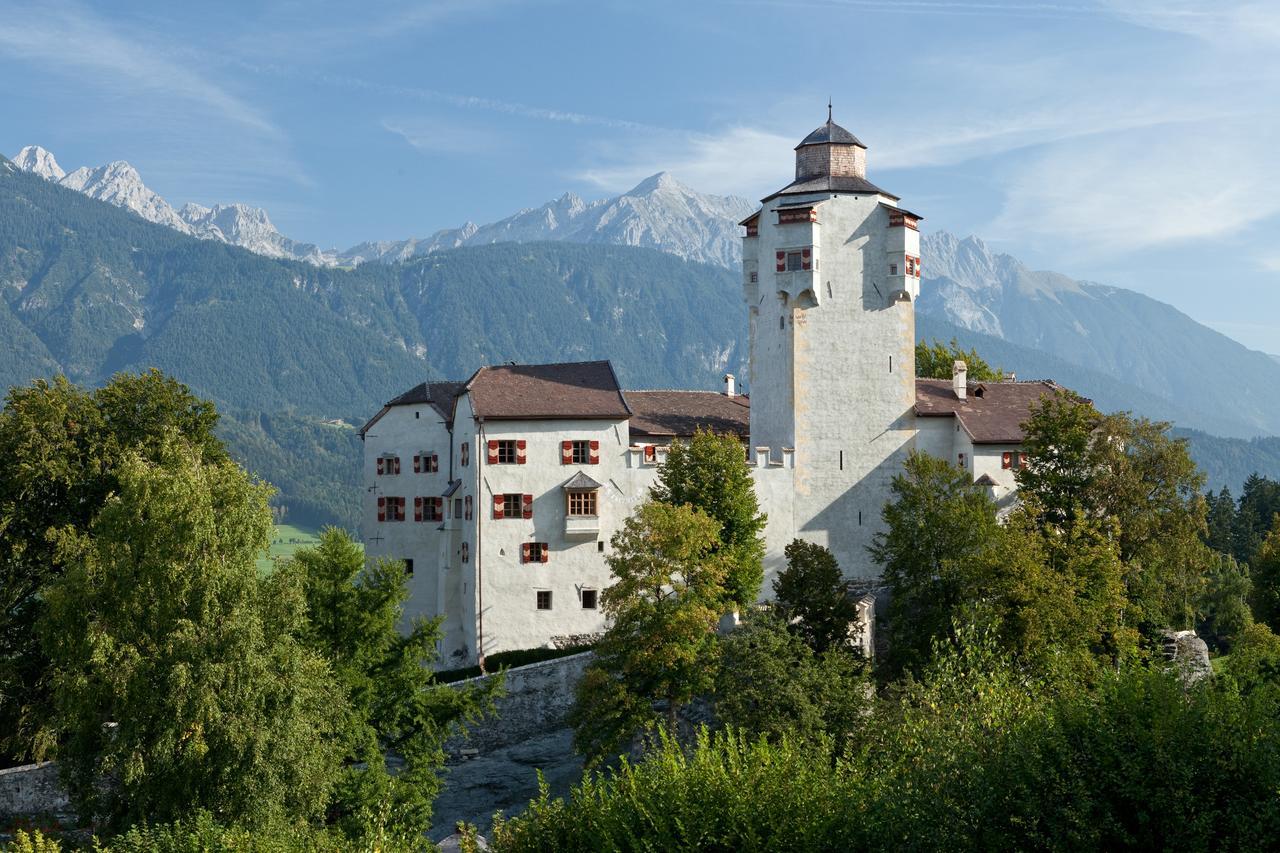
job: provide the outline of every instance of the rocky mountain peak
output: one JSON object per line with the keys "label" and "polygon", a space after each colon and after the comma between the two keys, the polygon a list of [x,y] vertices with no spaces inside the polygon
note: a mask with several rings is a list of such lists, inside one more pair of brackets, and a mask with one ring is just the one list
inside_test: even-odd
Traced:
{"label": "rocky mountain peak", "polygon": [[11,159],[13,163],[22,170],[36,174],[48,180],[58,182],[65,176],[64,170],[60,167],[52,153],[39,146],[26,146]]}
{"label": "rocky mountain peak", "polygon": [[663,171],[646,178],[629,191],[622,195],[627,196],[640,196],[662,191],[675,191],[689,193],[689,189],[682,184],[669,172]]}

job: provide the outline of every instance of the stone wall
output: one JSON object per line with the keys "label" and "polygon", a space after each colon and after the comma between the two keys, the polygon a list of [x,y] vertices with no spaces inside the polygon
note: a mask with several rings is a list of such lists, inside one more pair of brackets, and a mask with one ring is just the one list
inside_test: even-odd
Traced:
{"label": "stone wall", "polygon": [[57,767],[52,761],[0,770],[0,819],[20,816],[70,813],[71,808],[69,798],[59,782]]}
{"label": "stone wall", "polygon": [[[446,751],[455,754],[464,750],[475,750],[480,754],[521,742],[563,725],[565,717],[573,703],[577,684],[595,653],[588,652],[514,668],[508,671],[506,677],[506,695],[498,700],[497,716],[474,727],[469,737],[452,739],[446,746]],[[483,676],[454,683],[454,688],[461,688],[491,676]]]}

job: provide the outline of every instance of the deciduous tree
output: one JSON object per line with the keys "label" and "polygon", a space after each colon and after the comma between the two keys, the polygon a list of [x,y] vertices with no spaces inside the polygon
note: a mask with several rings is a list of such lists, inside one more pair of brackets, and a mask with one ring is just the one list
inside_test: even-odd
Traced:
{"label": "deciduous tree", "polygon": [[761,513],[741,441],[733,435],[718,435],[708,430],[698,430],[688,444],[678,441],[673,443],[652,490],[652,499],[672,505],[690,504],[720,523],[720,548],[726,557],[727,583],[731,601],[741,608],[756,602],[763,580],[764,541],[761,536],[767,517]]}
{"label": "deciduous tree", "polygon": [[44,722],[37,744],[55,753],[80,815],[103,817],[113,826],[173,819],[203,809],[225,823],[317,819],[328,801],[339,764],[338,721],[349,711],[325,661],[296,640],[306,614],[303,591],[288,572],[260,578],[254,561],[267,546],[271,525],[267,487],[256,485],[233,462],[206,459],[203,449],[170,432],[149,454],[126,452],[115,462],[115,487],[84,531],[68,525],[52,536],[62,573],[46,587],[47,608],[41,618],[40,637],[51,662],[52,713]]}
{"label": "deciduous tree", "polygon": [[850,648],[850,635],[858,616],[857,603],[852,599],[834,555],[825,547],[796,538],[785,548],[788,565],[774,581],[773,587],[778,609],[792,623],[791,630],[800,636],[812,650],[821,653],[833,648]]}
{"label": "deciduous tree", "polygon": [[679,710],[694,697],[712,689],[716,667],[716,626],[726,604],[724,555],[719,553],[718,522],[699,509],[651,501],[639,507],[613,539],[608,563],[616,580],[602,595],[602,608],[611,623],[577,689],[577,700],[569,718],[575,729],[575,746],[593,765],[625,748],[635,736],[662,727],[671,734],[677,733]]}

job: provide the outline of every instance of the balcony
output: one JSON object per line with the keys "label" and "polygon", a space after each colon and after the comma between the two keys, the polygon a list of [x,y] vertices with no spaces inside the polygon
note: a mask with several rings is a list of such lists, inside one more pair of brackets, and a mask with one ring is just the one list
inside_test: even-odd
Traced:
{"label": "balcony", "polygon": [[594,538],[599,535],[600,527],[600,520],[598,515],[585,515],[583,516],[566,516],[564,534],[566,538]]}

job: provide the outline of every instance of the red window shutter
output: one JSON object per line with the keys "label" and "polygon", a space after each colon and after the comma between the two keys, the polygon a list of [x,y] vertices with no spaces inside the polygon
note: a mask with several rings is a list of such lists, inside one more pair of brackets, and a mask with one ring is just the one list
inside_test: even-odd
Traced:
{"label": "red window shutter", "polygon": [[516,458],[517,464],[525,464],[527,460],[526,454],[527,448],[527,442],[523,439],[516,440]]}
{"label": "red window shutter", "polygon": [[378,521],[386,521],[386,497],[379,497],[377,500],[377,513]]}
{"label": "red window shutter", "polygon": [[432,453],[430,459],[430,468],[431,472],[438,472],[439,461],[438,454]]}
{"label": "red window shutter", "polygon": [[472,495],[467,495],[464,500],[465,510],[465,520],[471,520],[473,511]]}
{"label": "red window shutter", "polygon": [[561,447],[562,457],[562,464],[572,464],[573,452],[573,442],[570,440],[564,440]]}
{"label": "red window shutter", "polygon": [[589,458],[590,464],[599,464],[599,454],[600,442],[597,440],[591,440],[589,443],[590,454]]}
{"label": "red window shutter", "polygon": [[1009,452],[1004,452],[1002,455],[1002,469],[1011,469],[1013,466],[1013,454]]}
{"label": "red window shutter", "polygon": [[776,252],[776,272],[784,272],[786,267],[786,255],[785,251],[780,250]]}
{"label": "red window shutter", "polygon": [[802,270],[810,270],[812,267],[812,257],[810,248],[804,248],[801,253],[802,259]]}
{"label": "red window shutter", "polygon": [[414,497],[414,517],[416,522],[420,522],[423,521],[423,497]]}
{"label": "red window shutter", "polygon": [[542,543],[541,554],[541,563],[548,563],[549,554],[549,550],[546,543]]}
{"label": "red window shutter", "polygon": [[922,277],[922,263],[920,258],[916,258],[916,277]]}
{"label": "red window shutter", "polygon": [[504,517],[504,498],[502,494],[494,494],[494,504],[493,508],[494,518],[500,518]]}
{"label": "red window shutter", "polygon": [[421,454],[415,454],[413,458],[414,464],[414,473],[421,473]]}
{"label": "red window shutter", "polygon": [[656,461],[656,448],[652,445],[648,445],[644,447],[644,461],[651,463]]}
{"label": "red window shutter", "polygon": [[438,496],[435,500],[435,513],[437,521],[444,521],[444,498]]}
{"label": "red window shutter", "polygon": [[531,556],[531,543],[525,543],[521,544],[521,560],[524,564],[530,562]]}
{"label": "red window shutter", "polygon": [[488,440],[488,455],[487,462],[490,464],[497,464],[498,460],[498,450],[499,442],[496,440]]}
{"label": "red window shutter", "polygon": [[530,493],[523,495],[523,517],[530,520],[533,516],[533,497]]}
{"label": "red window shutter", "polygon": [[399,476],[400,472],[400,457],[394,457],[393,462],[393,473]]}
{"label": "red window shutter", "polygon": [[377,475],[383,475],[385,472],[385,467],[386,459],[383,457],[379,457],[376,462],[377,468]]}

